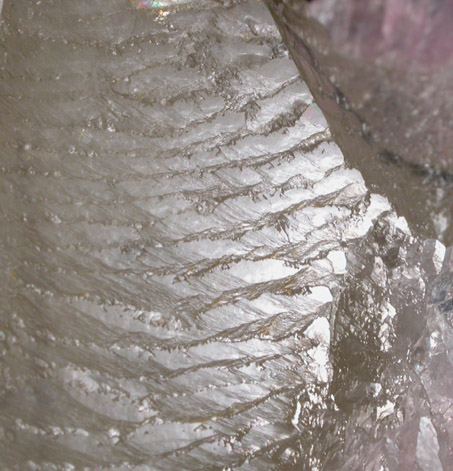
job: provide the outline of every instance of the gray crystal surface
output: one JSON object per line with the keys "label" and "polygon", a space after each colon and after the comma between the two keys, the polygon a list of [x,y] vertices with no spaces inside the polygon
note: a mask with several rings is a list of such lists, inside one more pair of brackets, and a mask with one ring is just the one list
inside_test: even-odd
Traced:
{"label": "gray crystal surface", "polygon": [[141,9],[124,0],[41,1],[5,0],[1,19],[0,66],[0,207],[1,279],[0,352],[0,469],[17,471],[168,470],[450,470],[452,447],[450,330],[438,331],[437,317],[451,298],[440,296],[448,271],[443,244],[417,237],[384,197],[367,188],[359,171],[350,167],[332,139],[327,124],[291,59],[265,6],[260,2],[208,2],[169,13]]}

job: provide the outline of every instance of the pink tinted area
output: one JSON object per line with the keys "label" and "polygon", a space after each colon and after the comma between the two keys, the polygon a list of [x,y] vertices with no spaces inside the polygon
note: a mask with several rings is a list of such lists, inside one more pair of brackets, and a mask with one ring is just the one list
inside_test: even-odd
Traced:
{"label": "pink tinted area", "polygon": [[[333,4],[331,0],[314,0],[308,9],[316,17],[324,16],[329,18],[326,25],[336,46],[347,51],[355,57],[367,61],[381,58],[404,64],[416,64],[426,68],[441,66],[451,61],[453,57],[453,0],[339,0]],[[333,7],[335,14],[325,15]]]}
{"label": "pink tinted area", "polygon": [[427,1],[387,0],[385,7],[385,15],[383,20],[382,29],[384,41],[384,47],[404,53],[408,59],[426,65],[442,64],[450,59],[453,54],[453,2],[443,0],[439,1],[431,0]]}

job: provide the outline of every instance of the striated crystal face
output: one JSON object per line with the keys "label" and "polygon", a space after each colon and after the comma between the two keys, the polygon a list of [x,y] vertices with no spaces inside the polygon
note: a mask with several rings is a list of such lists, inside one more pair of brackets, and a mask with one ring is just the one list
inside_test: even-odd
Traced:
{"label": "striated crystal face", "polygon": [[0,281],[0,469],[17,471],[168,470],[294,470],[395,471],[399,469],[450,470],[452,447],[450,330],[442,319],[450,298],[445,268],[451,253],[439,241],[422,237],[362,176],[333,141],[325,118],[298,72],[266,7],[260,2],[204,2],[203,7],[144,11],[126,0],[95,0],[36,2],[5,0],[0,33],[0,150]]}

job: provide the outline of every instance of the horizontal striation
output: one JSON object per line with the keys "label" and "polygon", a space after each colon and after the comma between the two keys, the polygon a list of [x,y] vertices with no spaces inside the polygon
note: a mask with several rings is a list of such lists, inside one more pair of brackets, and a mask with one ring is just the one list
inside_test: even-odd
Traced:
{"label": "horizontal striation", "polygon": [[115,469],[119,470],[218,469],[258,470],[278,468],[294,453],[290,443],[297,438],[308,457],[315,439],[298,428],[300,396],[309,392],[326,400],[332,371],[329,355],[331,321],[344,286],[348,249],[368,233],[377,217],[391,209],[384,199],[368,193],[360,173],[347,168],[321,114],[286,51],[265,7],[254,0],[227,7],[215,3],[157,18],[121,0],[26,2],[6,1],[0,77],[0,122],[2,223],[0,227],[6,283],[0,326],[2,362],[1,409],[2,469],[25,470]]}

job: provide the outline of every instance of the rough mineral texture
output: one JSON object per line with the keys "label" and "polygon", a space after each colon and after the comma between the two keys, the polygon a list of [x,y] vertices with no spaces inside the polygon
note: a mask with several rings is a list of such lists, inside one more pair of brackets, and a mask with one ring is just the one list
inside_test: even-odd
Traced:
{"label": "rough mineral texture", "polygon": [[[445,249],[437,240],[418,241],[383,196],[368,191],[358,170],[348,168],[304,82],[300,78],[264,5],[254,0],[228,4],[212,2],[168,14],[139,8],[124,0],[41,1],[5,0],[0,27],[0,219],[1,268],[0,365],[0,468],[7,471],[134,470],[397,470],[395,463],[407,460],[407,469],[448,470],[451,437],[440,419],[452,389],[442,388],[416,365],[439,359],[439,367],[452,369],[442,356],[431,357],[425,300],[426,286],[439,276]],[[434,412],[425,404],[434,393],[440,411]],[[419,395],[420,376],[427,399]]]}

